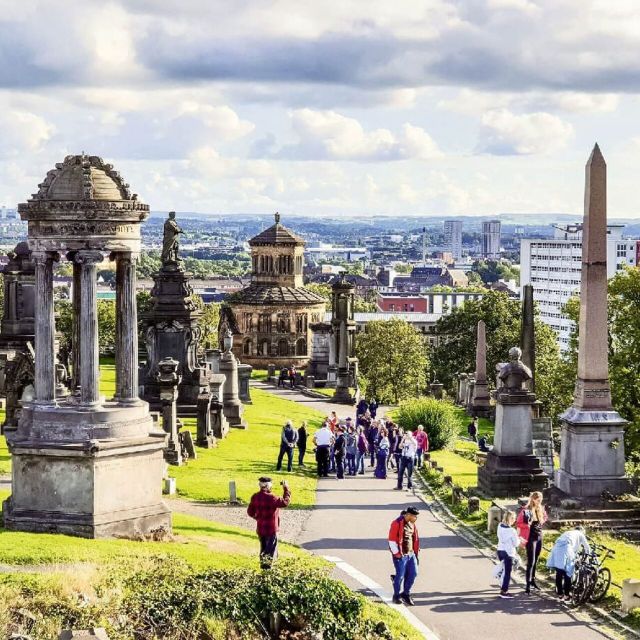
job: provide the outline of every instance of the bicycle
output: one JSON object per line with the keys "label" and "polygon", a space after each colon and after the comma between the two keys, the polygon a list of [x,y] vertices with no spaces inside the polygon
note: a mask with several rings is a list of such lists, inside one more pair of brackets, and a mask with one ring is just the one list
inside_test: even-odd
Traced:
{"label": "bicycle", "polygon": [[[606,560],[615,556],[615,551],[591,541],[591,550],[588,554],[584,549],[580,551],[577,558],[572,582],[571,599],[572,606],[576,607],[586,602],[597,603],[605,597],[611,584],[611,573],[609,569],[603,566]],[[597,552],[599,548],[603,549],[605,553]]]}

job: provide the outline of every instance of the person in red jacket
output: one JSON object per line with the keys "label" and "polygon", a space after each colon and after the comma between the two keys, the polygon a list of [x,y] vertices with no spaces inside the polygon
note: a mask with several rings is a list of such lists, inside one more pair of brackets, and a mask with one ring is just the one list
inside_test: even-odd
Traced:
{"label": "person in red jacket", "polygon": [[410,507],[403,511],[391,524],[388,539],[389,548],[391,552],[396,573],[393,579],[393,603],[398,604],[404,603],[411,606],[415,604],[411,596],[411,590],[418,573],[418,560],[420,548],[418,532],[416,522],[419,512],[416,508]]}
{"label": "person in red jacket", "polygon": [[272,493],[272,480],[268,477],[260,477],[259,482],[260,491],[252,495],[247,511],[248,515],[257,521],[257,532],[260,542],[260,561],[262,569],[269,569],[277,556],[277,535],[280,523],[280,508],[288,507],[291,497],[291,492],[286,482],[282,481],[283,497],[279,498]]}

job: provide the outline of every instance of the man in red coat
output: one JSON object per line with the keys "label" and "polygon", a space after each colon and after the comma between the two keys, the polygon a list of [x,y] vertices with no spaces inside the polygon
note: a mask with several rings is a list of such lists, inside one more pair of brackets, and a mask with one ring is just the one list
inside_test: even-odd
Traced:
{"label": "man in red coat", "polygon": [[418,574],[418,559],[420,548],[418,531],[415,523],[419,514],[418,508],[410,507],[403,511],[391,524],[388,539],[389,547],[391,551],[396,574],[393,579],[393,603],[398,604],[404,603],[410,606],[415,604],[411,596],[411,589]]}
{"label": "man in red coat", "polygon": [[261,568],[266,569],[270,568],[277,555],[277,537],[280,521],[280,509],[289,505],[291,496],[291,492],[286,482],[282,481],[283,497],[279,498],[272,493],[272,480],[268,477],[260,477],[259,482],[260,491],[252,495],[247,511],[248,515],[257,521],[257,532],[260,542],[260,556]]}

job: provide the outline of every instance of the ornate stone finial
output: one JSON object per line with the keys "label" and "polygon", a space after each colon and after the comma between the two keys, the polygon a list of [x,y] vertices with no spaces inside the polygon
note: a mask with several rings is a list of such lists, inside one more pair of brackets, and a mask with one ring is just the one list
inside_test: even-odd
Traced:
{"label": "ornate stone finial", "polygon": [[278,224],[280,223],[280,216],[279,212],[276,212],[274,218],[275,216],[275,223]]}

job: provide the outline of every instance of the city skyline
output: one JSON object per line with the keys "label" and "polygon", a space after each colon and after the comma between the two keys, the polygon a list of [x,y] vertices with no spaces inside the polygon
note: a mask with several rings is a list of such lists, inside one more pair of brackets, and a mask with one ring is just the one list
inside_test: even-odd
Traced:
{"label": "city skyline", "polygon": [[640,158],[640,126],[636,119],[640,38],[633,27],[634,3],[514,0],[399,2],[390,7],[387,3],[242,2],[231,11],[222,2],[71,2],[60,5],[32,0],[5,4],[0,22],[0,133],[2,137],[0,201],[9,207],[26,200],[44,171],[66,154],[84,151],[113,161],[152,209],[220,214],[281,212],[285,214],[442,216],[495,215],[499,212],[576,214],[581,210],[584,157],[597,139],[609,164],[610,217],[640,217],[640,197],[635,190],[635,167]]}

